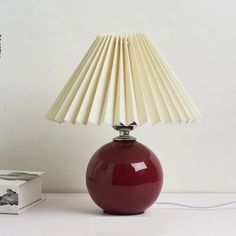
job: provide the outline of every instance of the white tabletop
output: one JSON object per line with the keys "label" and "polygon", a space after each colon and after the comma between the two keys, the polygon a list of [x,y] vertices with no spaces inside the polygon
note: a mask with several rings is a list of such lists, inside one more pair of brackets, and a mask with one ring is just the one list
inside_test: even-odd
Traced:
{"label": "white tabletop", "polygon": [[[171,235],[176,236],[236,236],[236,205],[231,205],[215,209],[201,210],[197,209],[188,209],[181,207],[155,204],[143,214],[134,216],[113,216],[105,214],[94,204],[87,194],[44,194],[47,200],[19,215],[0,215],[0,235],[5,236],[71,236],[81,236],[95,235],[102,236],[156,236],[163,235],[167,236]],[[162,193],[158,200],[172,202],[196,205],[200,206],[211,205],[236,200],[236,194],[166,194]]]}

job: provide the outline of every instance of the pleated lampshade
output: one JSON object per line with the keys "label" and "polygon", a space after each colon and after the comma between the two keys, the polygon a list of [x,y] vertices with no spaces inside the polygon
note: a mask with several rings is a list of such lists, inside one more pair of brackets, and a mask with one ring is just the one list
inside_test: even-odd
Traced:
{"label": "pleated lampshade", "polygon": [[175,76],[163,57],[147,35],[140,33],[133,33],[126,35],[117,35],[111,34],[99,35],[95,40],[86,54],[54,102],[47,115],[47,119],[61,123],[61,122],[68,121],[74,124],[78,122],[86,125],[89,122],[97,124],[105,122],[111,125],[121,124],[128,125],[134,122],[139,126],[149,121],[151,124],[162,123],[185,123],[195,121],[200,118],[200,113],[185,90]]}

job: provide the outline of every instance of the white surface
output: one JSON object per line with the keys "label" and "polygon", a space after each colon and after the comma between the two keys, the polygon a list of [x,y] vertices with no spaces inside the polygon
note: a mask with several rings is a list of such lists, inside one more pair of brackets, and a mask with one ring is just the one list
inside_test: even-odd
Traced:
{"label": "white surface", "polygon": [[[184,208],[169,206],[154,205],[142,215],[130,216],[114,216],[103,214],[101,210],[94,204],[87,194],[45,194],[47,200],[18,216],[10,215],[0,215],[0,221],[1,235],[7,236],[11,236],[15,235],[20,236],[49,236],[53,235],[62,236],[74,235],[79,236],[92,235],[127,236],[131,235],[134,236],[138,235],[153,236],[161,235],[170,236],[228,236],[236,236],[236,227],[235,223],[236,215],[236,205],[209,210],[191,210]],[[222,202],[231,201],[236,199],[236,194],[162,194],[158,201],[167,201],[183,203],[195,205],[210,205]]]}
{"label": "white surface", "polygon": [[194,124],[177,126],[146,125],[137,129],[133,135],[156,152],[164,166],[165,176],[164,191],[236,191],[236,157],[235,133],[236,129],[236,82],[235,75],[236,53],[236,16],[235,12],[236,2],[232,0],[219,1],[209,0],[200,0],[196,1],[182,0],[175,1],[169,0],[122,0],[118,1],[104,0],[94,1],[68,0],[34,0],[8,1],[0,0],[1,11],[0,18],[0,26],[2,37],[2,54],[0,60],[0,157],[1,168],[42,170],[47,172],[44,191],[86,191],[84,177],[88,160],[98,147],[107,142],[117,135],[109,126],[79,126],[50,124],[44,117],[56,95],[84,54],[97,34],[108,32],[147,32],[161,51],[183,85],[190,94],[203,115],[203,119]]}

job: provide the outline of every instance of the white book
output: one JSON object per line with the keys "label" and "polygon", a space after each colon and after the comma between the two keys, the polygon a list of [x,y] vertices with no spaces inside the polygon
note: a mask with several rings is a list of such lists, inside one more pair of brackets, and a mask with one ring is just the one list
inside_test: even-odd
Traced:
{"label": "white book", "polygon": [[37,204],[42,201],[42,177],[45,173],[44,172],[28,171],[3,170],[0,170],[0,213],[11,214],[19,214],[25,210]]}

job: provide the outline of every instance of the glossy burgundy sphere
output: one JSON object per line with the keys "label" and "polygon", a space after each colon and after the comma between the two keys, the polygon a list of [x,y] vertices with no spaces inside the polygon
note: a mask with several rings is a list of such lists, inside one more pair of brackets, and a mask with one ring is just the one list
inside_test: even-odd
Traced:
{"label": "glossy burgundy sphere", "polygon": [[113,214],[138,214],[143,212],[154,203],[158,196],[162,187],[163,181],[163,174],[161,164],[153,152],[142,144],[134,140],[130,141],[121,140],[119,141],[115,140],[101,147],[92,157],[87,167],[86,180],[88,191],[91,197],[98,206],[102,208],[105,212]]}

